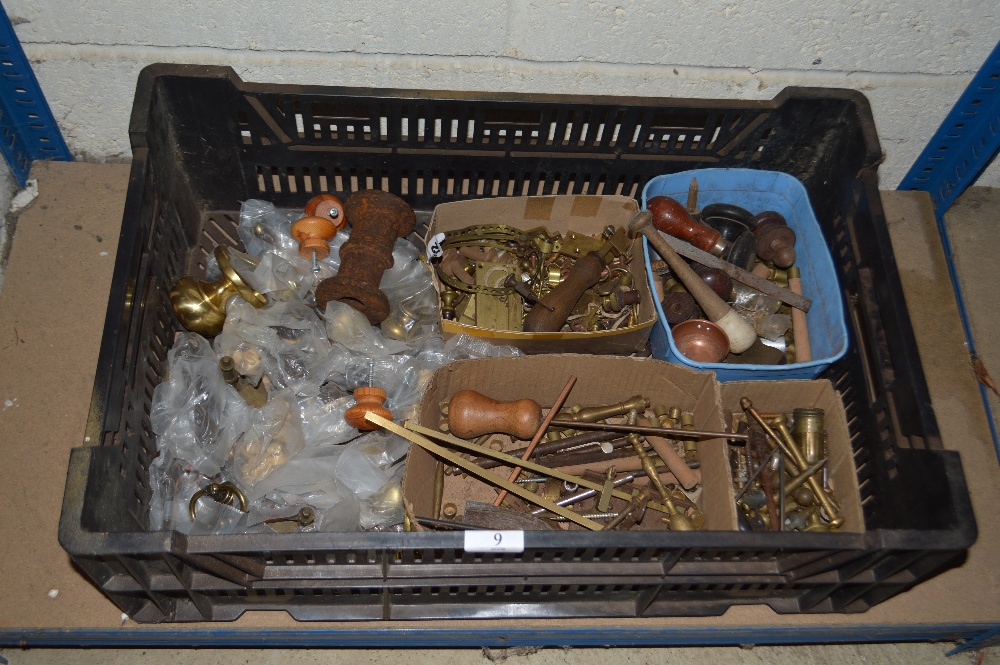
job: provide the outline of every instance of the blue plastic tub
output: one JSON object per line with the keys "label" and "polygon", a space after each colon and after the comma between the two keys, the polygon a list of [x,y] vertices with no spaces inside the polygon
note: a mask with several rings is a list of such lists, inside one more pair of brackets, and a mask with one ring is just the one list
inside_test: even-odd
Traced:
{"label": "blue plastic tub", "polygon": [[[712,203],[726,203],[738,205],[756,214],[765,210],[774,210],[782,214],[796,233],[796,265],[801,269],[803,294],[813,302],[807,317],[813,361],[784,365],[738,365],[722,363],[699,363],[686,358],[676,348],[660,303],[656,302],[657,319],[650,337],[653,357],[693,368],[715,371],[720,381],[779,379],[810,379],[819,376],[827,367],[845,354],[848,342],[843,303],[834,264],[804,187],[799,180],[785,173],[747,169],[701,169],[654,177],[643,188],[642,203],[644,210],[649,198],[662,194],[685,202],[692,176],[698,179],[698,206],[703,207]],[[652,290],[656,293],[650,259],[651,249],[643,237],[647,276]]]}

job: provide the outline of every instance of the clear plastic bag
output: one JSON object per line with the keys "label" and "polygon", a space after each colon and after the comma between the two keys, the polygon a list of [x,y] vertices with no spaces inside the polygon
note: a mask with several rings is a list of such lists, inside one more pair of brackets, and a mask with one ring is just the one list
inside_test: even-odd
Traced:
{"label": "clear plastic bag", "polygon": [[216,355],[207,340],[194,333],[182,333],[168,355],[169,379],[156,387],[153,396],[150,417],[152,430],[158,437],[158,447],[161,453],[182,461],[207,477],[219,472],[226,462],[234,442],[249,427],[249,408],[233,387],[229,386],[223,379]]}
{"label": "clear plastic bag", "polygon": [[354,403],[353,397],[335,384],[329,383],[322,387],[319,395],[299,398],[298,403],[306,447],[341,444],[357,436],[357,431],[344,420],[344,414]]}
{"label": "clear plastic bag", "polygon": [[[265,202],[247,201],[241,214],[240,235],[251,254],[261,257],[248,282],[269,296],[269,306],[259,310],[238,299],[231,300],[224,329],[211,346],[197,335],[181,335],[169,358],[171,378],[156,389],[153,417],[160,455],[151,468],[150,528],[176,529],[185,533],[274,533],[266,519],[292,516],[304,505],[316,509],[316,531],[395,530],[402,521],[401,478],[408,442],[387,432],[362,433],[347,424],[343,415],[354,403],[353,390],[370,384],[387,390],[385,404],[397,422],[412,418],[424,386],[437,367],[456,359],[520,355],[520,351],[462,334],[444,343],[438,323],[437,300],[429,270],[410,241],[397,240],[393,253],[394,265],[384,273],[380,285],[400,326],[371,327],[365,316],[344,303],[330,302],[322,320],[308,304],[313,284],[339,267],[339,247],[348,234],[337,233],[329,260],[320,263],[319,276],[297,253],[297,245],[289,234],[290,225],[302,214],[279,210]],[[233,357],[236,370],[255,386],[261,379],[268,384],[269,400],[261,410],[248,408],[233,388],[224,383],[217,361],[224,354]],[[194,524],[188,515],[189,500],[200,487],[230,479],[243,489],[250,506],[249,514],[210,500],[199,500]]]}
{"label": "clear plastic bag", "polygon": [[282,255],[287,251],[297,251],[298,243],[289,235],[292,223],[303,216],[301,211],[280,210],[271,203],[266,201],[251,199],[244,202],[241,208],[240,221],[237,230],[239,237],[248,253],[255,256],[262,256],[269,251]]}
{"label": "clear plastic bag", "polygon": [[305,216],[303,211],[279,209],[269,202],[251,199],[244,202],[237,231],[248,253],[261,259],[263,267],[259,267],[251,281],[268,293],[289,288],[297,292],[300,298],[305,296],[298,289],[305,284],[306,290],[320,280],[335,275],[340,265],[339,248],[350,237],[346,229],[339,232],[329,241],[330,255],[317,261],[318,275],[313,273],[311,259],[300,257],[298,249],[299,243],[291,235],[291,227],[296,221]]}
{"label": "clear plastic bag", "polygon": [[765,294],[750,287],[734,281],[733,286],[733,296],[734,294],[733,306],[740,309],[767,314],[773,314],[777,312],[781,305],[780,301],[772,296]]}
{"label": "clear plastic bag", "polygon": [[[299,395],[316,395],[329,373],[332,362],[331,347],[322,324],[313,310],[300,301],[273,302],[263,309],[257,309],[248,303],[235,302],[229,308],[222,335],[230,335],[247,344],[258,353],[271,384],[279,389],[287,389]],[[232,341],[227,337],[227,344],[232,345]]]}
{"label": "clear plastic bag", "polygon": [[320,446],[305,448],[251,488],[247,494],[247,499],[252,503],[272,492],[284,488],[313,485],[319,483],[329,482],[336,477],[337,465],[347,446]]}
{"label": "clear plastic bag", "polygon": [[404,517],[404,512],[401,483],[404,470],[403,465],[396,465],[392,474],[378,491],[360,502],[359,525],[364,529],[375,529],[401,523]]}
{"label": "clear plastic bag", "polygon": [[332,478],[328,481],[306,485],[284,487],[269,494],[266,499],[277,506],[283,506],[278,514],[287,515],[293,513],[301,506],[311,506],[316,514],[312,530],[327,531],[358,531],[360,512],[360,504],[352,492]]}
{"label": "clear plastic bag", "polygon": [[292,393],[285,391],[271,396],[263,407],[252,411],[249,428],[235,444],[231,474],[242,488],[251,488],[286,463],[297,453],[305,447],[297,403]]}

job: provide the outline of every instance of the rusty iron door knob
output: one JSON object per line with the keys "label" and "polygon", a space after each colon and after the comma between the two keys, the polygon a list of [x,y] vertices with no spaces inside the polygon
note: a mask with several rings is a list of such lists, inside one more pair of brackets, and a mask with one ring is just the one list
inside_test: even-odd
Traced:
{"label": "rusty iron door knob", "polygon": [[392,251],[396,239],[406,237],[415,227],[415,214],[411,207],[398,196],[379,190],[362,190],[352,194],[345,203],[345,215],[352,228],[350,238],[340,249],[341,264],[337,275],[322,281],[316,288],[317,306],[323,311],[330,300],[344,302],[365,314],[372,326],[380,323],[389,315],[389,304],[387,298],[378,288],[383,273],[393,265]]}

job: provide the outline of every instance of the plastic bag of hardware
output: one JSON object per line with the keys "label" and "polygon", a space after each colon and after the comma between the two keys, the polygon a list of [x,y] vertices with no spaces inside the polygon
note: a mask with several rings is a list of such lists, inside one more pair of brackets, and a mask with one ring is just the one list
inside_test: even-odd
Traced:
{"label": "plastic bag of hardware", "polygon": [[253,486],[247,493],[248,500],[253,503],[271,492],[283,488],[305,486],[327,482],[336,477],[336,471],[340,458],[348,447],[342,446],[306,447],[282,465]]}
{"label": "plastic bag of hardware", "polygon": [[365,315],[348,304],[337,301],[329,301],[326,306],[324,317],[328,337],[331,342],[342,347],[348,352],[367,357],[379,357],[406,352],[411,349],[411,345],[405,341],[387,338],[379,329],[372,326]]}
{"label": "plastic bag of hardware", "polygon": [[207,476],[217,474],[226,462],[234,442],[249,427],[249,409],[234,388],[225,383],[215,353],[207,340],[194,333],[182,333],[168,354],[168,379],[157,386],[154,391],[150,415],[151,427],[158,438],[157,445],[161,453],[189,464],[192,468]]}
{"label": "plastic bag of hardware", "polygon": [[357,431],[344,420],[346,410],[355,404],[351,394],[331,382],[321,387],[318,395],[298,398],[298,403],[306,447],[332,445],[344,443],[358,435]]}
{"label": "plastic bag of hardware", "polygon": [[193,522],[191,516],[191,499],[200,491],[217,482],[195,471],[179,460],[170,459],[168,455],[161,455],[150,467],[151,494],[149,530],[174,530],[190,535],[235,533],[242,531],[245,526],[245,516],[238,501],[232,506],[221,504],[204,493],[195,501]]}
{"label": "plastic bag of hardware", "polygon": [[379,490],[369,497],[360,502],[359,523],[362,529],[378,529],[402,523],[404,516],[401,485],[404,469],[403,465],[396,465],[392,474]]}
{"label": "plastic bag of hardware", "polygon": [[378,493],[395,474],[393,466],[405,456],[409,444],[399,436],[383,432],[372,432],[347,445],[337,464],[335,477],[353,492],[359,500],[367,499]]}
{"label": "plastic bag of hardware", "polygon": [[390,299],[390,314],[380,325],[381,332],[387,338],[408,342],[412,342],[420,336],[434,334],[438,330],[437,315],[437,293],[432,284],[428,283],[418,290],[408,289],[404,292],[396,295],[406,295],[397,300]]}
{"label": "plastic bag of hardware", "polygon": [[393,266],[382,275],[380,289],[386,296],[390,305],[390,314],[380,325],[381,331],[386,337],[405,341],[411,341],[420,334],[428,334],[437,327],[437,294],[433,286],[431,270],[420,257],[420,252],[413,244],[406,240],[401,239],[396,241],[393,253]]}
{"label": "plastic bag of hardware", "polygon": [[284,464],[304,447],[298,405],[293,394],[287,390],[271,396],[263,408],[252,410],[249,428],[235,444],[232,464],[233,474],[242,486],[249,488],[255,485]]}
{"label": "plastic bag of hardware", "polygon": [[[291,236],[291,225],[304,216],[303,211],[279,209],[269,202],[251,199],[244,202],[237,231],[248,253],[261,259],[263,266],[259,266],[251,280],[255,288],[266,293],[283,290],[282,284],[292,284],[291,288],[297,291],[304,285],[306,289],[320,280],[335,275],[340,265],[339,248],[348,239],[348,234],[342,230],[329,240],[330,254],[316,263],[317,272],[313,272],[312,261],[299,255],[299,242]],[[269,254],[273,258],[265,263]]]}
{"label": "plastic bag of hardware", "polygon": [[[243,512],[237,507],[218,502],[204,496],[197,499],[195,507],[195,520],[184,525],[180,523],[175,524],[174,529],[192,535],[223,535],[243,532],[247,525],[247,514]],[[187,508],[178,502],[178,510]]]}
{"label": "plastic bag of hardware", "polygon": [[293,298],[304,299],[314,284],[315,280],[305,260],[291,262],[273,252],[266,252],[261,258],[252,275],[248,275],[248,282],[258,291],[274,297],[278,294],[291,294],[291,297],[279,298],[287,300]]}
{"label": "plastic bag of hardware", "polygon": [[255,346],[231,333],[227,333],[224,331],[214,338],[212,345],[219,359],[227,356],[232,358],[234,362],[234,369],[252,385],[256,387],[260,382],[264,374],[265,370],[261,355]]}
{"label": "plastic bag of hardware", "polygon": [[[275,302],[262,309],[257,309],[248,303],[234,301],[229,308],[223,332],[247,343],[259,354],[266,373],[273,386],[279,389],[288,389],[299,395],[317,395],[320,386],[325,382],[332,362],[331,347],[322,324],[312,309],[300,301]],[[227,344],[233,343],[227,338]]]}
{"label": "plastic bag of hardware", "polygon": [[239,237],[248,253],[255,256],[263,256],[265,252],[272,251],[282,255],[288,252],[297,252],[298,243],[290,236],[290,226],[304,214],[300,211],[280,210],[269,202],[250,198],[244,202],[241,208],[240,221],[237,230]]}
{"label": "plastic bag of hardware", "polygon": [[285,487],[268,494],[261,503],[269,502],[282,508],[276,508],[284,515],[292,515],[306,505],[314,510],[314,522],[311,529],[322,531],[357,531],[360,520],[360,504],[351,491],[335,480],[305,485]]}

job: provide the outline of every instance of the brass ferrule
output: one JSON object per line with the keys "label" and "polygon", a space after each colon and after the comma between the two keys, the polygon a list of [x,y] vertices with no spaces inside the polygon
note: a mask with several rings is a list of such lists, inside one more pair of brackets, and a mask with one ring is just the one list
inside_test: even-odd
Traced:
{"label": "brass ferrule", "polygon": [[814,408],[798,408],[793,411],[794,421],[793,434],[807,462],[813,463],[822,457],[826,437],[825,426],[825,414],[822,409]]}

